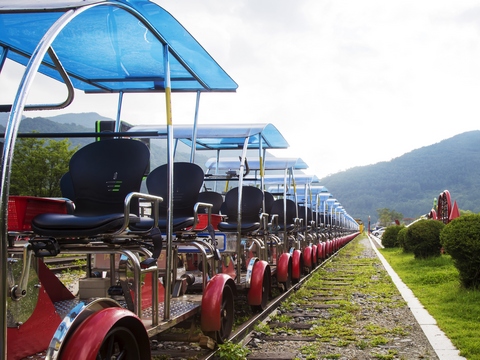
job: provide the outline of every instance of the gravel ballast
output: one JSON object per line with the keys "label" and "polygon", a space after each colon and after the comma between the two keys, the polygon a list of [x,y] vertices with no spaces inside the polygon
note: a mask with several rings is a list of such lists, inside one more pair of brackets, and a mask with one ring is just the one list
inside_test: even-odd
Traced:
{"label": "gravel ballast", "polygon": [[[275,316],[271,317],[267,330],[259,327],[245,342],[250,351],[248,359],[338,359],[342,360],[391,359],[411,360],[416,359],[438,359],[434,349],[381,263],[366,236],[360,236],[345,248],[320,271],[318,277],[313,277],[304,285],[311,290],[308,296],[298,298],[293,295],[289,305],[280,309]],[[277,320],[289,318],[291,323],[304,324],[297,329]],[[359,282],[360,272],[368,279],[364,282]]]}

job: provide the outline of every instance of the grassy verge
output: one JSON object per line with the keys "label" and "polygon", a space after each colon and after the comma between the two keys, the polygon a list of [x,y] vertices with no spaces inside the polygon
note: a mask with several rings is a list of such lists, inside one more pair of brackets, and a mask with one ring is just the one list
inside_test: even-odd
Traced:
{"label": "grassy verge", "polygon": [[406,254],[400,249],[382,249],[381,252],[385,258],[403,281],[413,292],[422,304],[435,319],[440,327],[460,351],[461,355],[470,360],[480,360],[480,291],[476,291],[464,289],[460,284],[457,271],[450,256],[444,255],[438,258],[419,260],[414,259],[413,254]]}

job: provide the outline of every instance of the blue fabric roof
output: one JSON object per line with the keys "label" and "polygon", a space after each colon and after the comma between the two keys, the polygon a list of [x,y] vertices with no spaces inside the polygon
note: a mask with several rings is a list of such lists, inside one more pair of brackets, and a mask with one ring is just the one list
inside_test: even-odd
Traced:
{"label": "blue fabric roof", "polygon": [[[269,124],[197,124],[196,147],[197,150],[217,150],[242,149],[244,145],[244,139],[249,136],[248,149],[258,149],[261,143],[263,149],[281,149],[288,148],[289,145],[283,136],[274,125]],[[193,125],[175,125],[173,128],[173,137],[180,140],[191,147],[193,140]],[[135,126],[128,130],[135,132],[148,131],[156,131],[159,138],[165,138],[167,133],[167,129],[166,125],[145,125],[143,126]]]}
{"label": "blue fabric roof", "polygon": [[[308,165],[300,158],[266,158],[264,161],[264,170],[283,170],[292,168],[293,169],[307,169]],[[220,158],[220,160],[217,164],[217,158],[211,158],[206,161],[205,167],[211,172],[218,168],[218,170],[238,169],[240,165],[240,161],[238,157],[236,158],[232,158]],[[251,170],[260,170],[260,162],[258,158],[248,158],[248,165]]]}
{"label": "blue fabric roof", "polygon": [[[236,91],[237,85],[229,76],[175,18],[162,8],[148,0],[81,0],[48,1],[30,0],[2,0],[0,7],[0,66],[2,53],[7,49],[7,58],[25,65],[39,43],[55,22],[62,24],[51,46],[71,78],[75,88],[88,92],[130,92],[163,91],[165,87],[163,45],[168,43],[170,56],[171,91]],[[63,82],[50,57],[47,54],[40,68],[41,73]]]}

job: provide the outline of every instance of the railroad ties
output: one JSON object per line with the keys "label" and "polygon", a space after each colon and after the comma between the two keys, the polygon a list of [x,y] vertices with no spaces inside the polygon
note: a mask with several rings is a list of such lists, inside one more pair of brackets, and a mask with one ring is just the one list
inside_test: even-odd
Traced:
{"label": "railroad ties", "polygon": [[361,235],[347,245],[320,267],[314,273],[301,287],[278,307],[277,311],[255,329],[243,342],[251,351],[247,360],[332,359],[368,359],[379,358],[383,359],[414,358],[437,359],[435,353],[405,302],[378,259],[365,236]]}

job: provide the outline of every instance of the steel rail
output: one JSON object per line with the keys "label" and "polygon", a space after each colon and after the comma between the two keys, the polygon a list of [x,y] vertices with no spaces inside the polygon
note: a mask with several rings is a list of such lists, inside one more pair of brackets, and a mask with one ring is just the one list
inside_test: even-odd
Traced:
{"label": "steel rail", "polygon": [[[270,302],[265,310],[253,317],[243,324],[229,337],[228,341],[235,343],[241,343],[245,345],[248,341],[244,341],[247,337],[247,336],[253,329],[255,325],[263,321],[279,307],[290,295],[296,291],[320,269],[328,263],[335,257],[336,257],[341,250],[351,242],[349,242],[326,259],[308,274],[301,278],[298,282],[285,292],[278,296]],[[204,357],[200,360],[211,360],[216,356],[218,349]]]}

